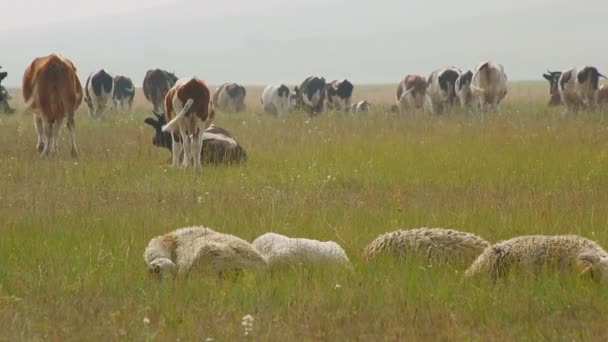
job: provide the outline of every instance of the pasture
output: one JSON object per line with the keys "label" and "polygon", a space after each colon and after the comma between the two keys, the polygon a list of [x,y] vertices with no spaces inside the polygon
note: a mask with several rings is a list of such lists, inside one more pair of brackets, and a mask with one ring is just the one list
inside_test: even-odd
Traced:
{"label": "pasture", "polygon": [[[69,157],[67,130],[63,129],[58,155],[40,160],[35,150],[36,140],[31,113],[0,117],[0,340],[235,340],[245,338],[241,319],[248,314],[255,318],[249,338],[260,340],[607,340],[608,294],[606,286],[575,277],[520,277],[496,283],[463,281],[461,272],[448,267],[430,267],[412,260],[400,263],[387,259],[367,265],[360,257],[361,249],[379,234],[399,228],[444,227],[473,232],[493,242],[519,235],[576,233],[595,240],[608,249],[608,123],[601,112],[562,117],[560,108],[548,109],[546,83],[512,83],[501,115],[493,115],[480,122],[479,116],[458,111],[433,118],[421,113],[403,116],[379,108],[393,103],[394,86],[356,86],[353,99],[368,99],[377,106],[371,113],[357,115],[333,113],[310,119],[303,113],[294,113],[279,119],[260,113],[259,88],[248,88],[248,111],[240,114],[218,113],[216,123],[232,132],[248,151],[248,163],[230,167],[204,167],[203,173],[169,167],[170,151],[152,146],[152,129],[142,123],[152,108],[138,91],[133,114],[112,113],[99,120],[92,120],[83,105],[76,117],[76,132],[82,155],[76,162]],[[291,236],[335,240],[343,246],[354,264],[354,272],[319,269],[299,269],[270,276],[246,274],[237,279],[212,279],[203,277],[159,283],[150,280],[141,254],[151,237],[188,225],[203,225],[250,240],[270,230]]]}

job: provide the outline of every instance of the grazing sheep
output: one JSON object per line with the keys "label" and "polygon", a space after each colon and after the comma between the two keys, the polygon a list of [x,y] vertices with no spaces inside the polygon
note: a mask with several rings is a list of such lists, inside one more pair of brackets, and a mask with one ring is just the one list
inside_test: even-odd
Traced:
{"label": "grazing sheep", "polygon": [[186,276],[192,271],[199,271],[220,274],[225,271],[250,269],[255,270],[262,270],[266,268],[266,262],[263,256],[247,242],[235,236],[217,232],[209,228],[195,227],[182,228],[152,239],[145,250],[144,259],[148,265],[148,274],[161,276]]}
{"label": "grazing sheep", "polygon": [[302,238],[292,238],[276,233],[266,233],[257,238],[253,241],[252,246],[256,249],[266,258],[267,262],[270,267],[281,265],[291,265],[301,263],[305,264],[322,263],[344,265],[348,267],[352,267],[351,263],[343,248],[337,243],[333,241],[321,241]]}
{"label": "grazing sheep", "polygon": [[581,275],[589,274],[595,279],[605,278],[608,270],[608,253],[593,241],[576,235],[547,236],[543,235],[535,235],[531,236],[523,236],[500,242],[488,247],[473,263],[465,273],[467,277],[483,274],[491,276],[493,280],[505,277],[511,268],[528,269],[539,269],[545,266],[549,266],[563,271],[572,270],[575,266],[581,270]]}
{"label": "grazing sheep", "polygon": [[408,230],[400,230],[383,234],[378,237],[365,247],[363,253],[363,257],[368,260],[373,259],[384,253],[389,253],[396,257],[400,258],[409,255],[417,255],[425,257],[431,262],[445,262],[453,260],[464,263],[469,263],[477,257],[484,249],[490,245],[487,241],[476,235],[451,229],[435,228],[420,228]]}

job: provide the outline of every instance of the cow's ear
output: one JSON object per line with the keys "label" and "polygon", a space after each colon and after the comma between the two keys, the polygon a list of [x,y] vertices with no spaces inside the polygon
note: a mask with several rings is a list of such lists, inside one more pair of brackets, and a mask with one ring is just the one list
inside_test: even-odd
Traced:
{"label": "cow's ear", "polygon": [[551,81],[552,81],[552,75],[551,75],[544,73],[543,76],[546,80]]}
{"label": "cow's ear", "polygon": [[160,123],[151,118],[147,118],[143,121],[147,124],[155,128],[159,127],[160,125]]}

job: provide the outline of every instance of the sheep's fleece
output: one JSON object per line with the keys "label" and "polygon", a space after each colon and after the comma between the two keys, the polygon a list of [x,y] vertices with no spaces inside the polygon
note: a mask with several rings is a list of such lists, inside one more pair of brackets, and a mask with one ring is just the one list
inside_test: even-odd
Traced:
{"label": "sheep's fleece", "polygon": [[560,235],[554,236],[534,235],[532,236],[521,236],[497,243],[487,248],[474,262],[466,272],[465,275],[470,277],[479,274],[490,276],[495,280],[507,275],[510,269],[515,268],[525,269],[538,271],[542,266],[551,266],[560,270],[570,270],[576,267],[584,273],[589,273],[596,279],[606,278],[608,267],[608,253],[595,242],[576,235]]}
{"label": "sheep's fleece", "polygon": [[144,253],[144,258],[148,266],[149,274],[158,274],[162,276],[173,275],[186,275],[193,271],[210,271],[218,274],[226,270],[240,270],[245,269],[262,270],[266,268],[266,260],[249,243],[235,236],[217,232],[209,228],[201,227],[190,227],[179,229],[161,236],[153,238],[149,243]]}
{"label": "sheep's fleece", "polygon": [[468,264],[472,261],[486,248],[490,245],[487,241],[474,234],[451,229],[437,228],[416,228],[418,229],[400,230],[383,234],[378,237],[365,247],[363,253],[363,257],[368,260],[373,259],[384,253],[390,254],[399,258],[408,255],[418,255],[426,258],[431,262],[441,262],[456,261]]}
{"label": "sheep's fleece", "polygon": [[351,263],[343,248],[337,243],[333,241],[321,241],[302,238],[292,238],[276,233],[266,233],[255,239],[252,244],[267,260],[269,266],[302,264],[308,264],[322,262],[344,265],[350,267]]}

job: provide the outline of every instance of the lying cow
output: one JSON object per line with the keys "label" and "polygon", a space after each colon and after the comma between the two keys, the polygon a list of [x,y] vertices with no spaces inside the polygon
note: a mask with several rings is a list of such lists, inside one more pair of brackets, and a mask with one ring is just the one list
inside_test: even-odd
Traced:
{"label": "lying cow", "polygon": [[90,74],[86,81],[85,88],[85,96],[84,100],[88,107],[89,115],[94,118],[100,117],[107,109],[111,107],[114,88],[114,78],[107,72],[103,69],[91,74]]}
{"label": "lying cow", "polygon": [[561,76],[562,72],[560,71],[549,71],[542,76],[549,82],[549,90],[550,98],[548,104],[550,106],[557,106],[562,104],[562,103],[558,88],[559,80]]}
{"label": "lying cow", "polygon": [[217,88],[213,96],[213,102],[217,109],[224,112],[240,112],[245,110],[245,104],[246,90],[244,86],[234,83],[226,83]]}
{"label": "lying cow", "polygon": [[163,112],[164,100],[166,95],[170,89],[174,86],[178,79],[174,73],[159,69],[152,70],[148,70],[143,81],[143,90],[145,98],[152,103],[155,112]]}
{"label": "lying cow", "polygon": [[352,95],[354,87],[352,83],[345,79],[341,81],[335,80],[327,84],[325,88],[325,110],[329,111],[334,110],[340,110],[346,112],[350,111],[351,101]]}
{"label": "lying cow", "polygon": [[[203,135],[203,147],[201,153],[202,163],[215,165],[220,164],[228,164],[244,162],[247,158],[247,154],[245,150],[236,140],[232,134],[225,130],[212,124],[209,128],[206,129]],[[156,119],[152,118],[146,118],[144,122],[155,129],[155,135],[152,140],[153,145],[166,148],[172,151],[172,138],[170,133],[161,131],[166,122],[164,114],[158,114],[154,113]]]}
{"label": "lying cow", "polygon": [[476,69],[470,85],[474,100],[477,104],[482,114],[486,113],[488,109],[493,112],[498,110],[499,105],[506,95],[507,93],[507,77],[504,71],[504,67],[500,64],[491,61],[487,61],[481,63]]}
{"label": "lying cow", "polygon": [[113,95],[114,105],[117,111],[131,111],[134,99],[135,93],[135,89],[133,83],[131,79],[124,76],[118,75],[114,77],[114,93]]}
{"label": "lying cow", "polygon": [[456,98],[455,83],[461,73],[460,69],[453,67],[447,67],[433,71],[429,76],[427,81],[426,96],[426,109],[432,114],[438,114],[446,112],[454,103]]}
{"label": "lying cow", "polygon": [[326,82],[324,78],[320,77],[312,76],[305,79],[296,90],[298,97],[298,101],[303,108],[312,116],[322,112],[324,103]]}
{"label": "lying cow", "polygon": [[278,85],[269,85],[264,89],[261,97],[261,101],[264,111],[270,114],[276,115],[277,117],[281,117],[284,113],[290,110],[291,91],[286,85],[282,84]]}
{"label": "lying cow", "polygon": [[473,74],[470,70],[461,74],[457,79],[455,83],[455,90],[460,104],[463,109],[473,106],[473,97],[471,89],[471,83]]}
{"label": "lying cow", "polygon": [[405,113],[409,109],[419,109],[423,107],[427,86],[427,82],[422,76],[409,74],[398,85],[396,92],[396,102],[398,110],[401,114]]}
{"label": "lying cow", "polygon": [[607,78],[600,73],[596,67],[590,66],[583,67],[575,68],[564,71],[561,75],[558,82],[558,88],[562,103],[566,106],[566,110],[571,111],[575,111],[581,109],[593,109],[598,103],[598,99],[599,77]]}
{"label": "lying cow", "polygon": [[351,106],[351,110],[349,110],[353,113],[365,113],[370,111],[371,107],[371,103],[365,100],[363,100],[357,102]]}

